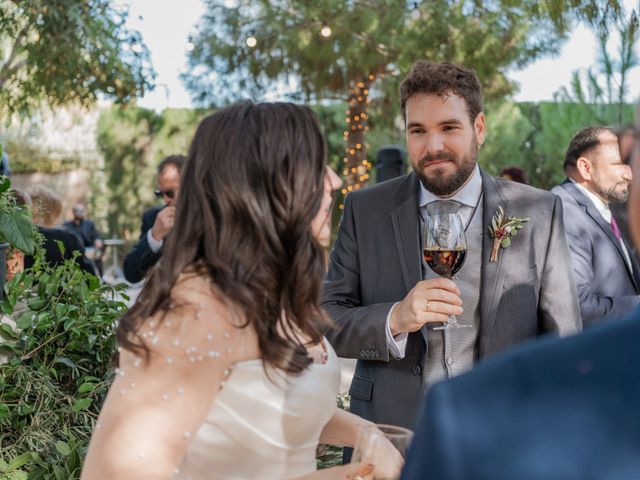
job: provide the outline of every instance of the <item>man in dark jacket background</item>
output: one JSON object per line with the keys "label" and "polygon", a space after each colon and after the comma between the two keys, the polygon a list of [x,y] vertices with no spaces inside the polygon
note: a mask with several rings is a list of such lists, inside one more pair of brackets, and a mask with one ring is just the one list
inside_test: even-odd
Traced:
{"label": "man in dark jacket background", "polygon": [[134,283],[140,282],[151,268],[156,264],[160,257],[164,240],[173,227],[175,214],[175,206],[179,193],[181,172],[186,159],[184,155],[172,155],[163,159],[157,167],[157,188],[154,193],[158,198],[162,198],[164,205],[150,208],[143,213],[140,239],[124,259],[124,275],[127,281]]}

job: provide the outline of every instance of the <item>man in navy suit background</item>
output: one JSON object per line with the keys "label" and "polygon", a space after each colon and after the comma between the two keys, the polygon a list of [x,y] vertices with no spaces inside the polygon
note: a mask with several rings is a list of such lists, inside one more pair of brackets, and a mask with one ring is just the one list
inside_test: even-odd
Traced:
{"label": "man in navy suit background", "polygon": [[626,243],[609,206],[627,201],[632,174],[630,165],[624,163],[620,154],[617,135],[607,126],[591,126],[578,131],[571,140],[565,156],[564,168],[567,178],[564,182],[550,190],[562,199],[565,228],[579,297],[583,325],[588,326],[606,317],[618,318],[631,312],[640,304],[640,267],[637,263],[631,247]]}
{"label": "man in navy suit background", "polygon": [[157,168],[157,188],[154,193],[159,198],[163,199],[164,205],[150,208],[143,213],[140,239],[129,253],[124,257],[124,275],[128,282],[135,283],[141,281],[147,273],[159,260],[164,239],[170,232],[174,224],[175,206],[179,192],[181,172],[186,159],[184,155],[171,155],[161,161]]}
{"label": "man in navy suit background", "polygon": [[[401,479],[530,480],[580,480],[589,479],[628,480],[640,478],[640,317],[637,311],[625,319],[603,322],[578,335],[563,339],[547,339],[521,346],[502,356],[493,357],[469,373],[433,387],[428,394]],[[637,108],[632,160],[634,175],[629,202],[630,230],[636,246],[640,246],[640,103]]]}

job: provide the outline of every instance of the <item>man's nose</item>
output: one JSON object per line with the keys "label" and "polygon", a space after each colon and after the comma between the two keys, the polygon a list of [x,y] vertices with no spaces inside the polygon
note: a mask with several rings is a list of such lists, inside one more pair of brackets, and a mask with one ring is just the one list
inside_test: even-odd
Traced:
{"label": "man's nose", "polygon": [[425,145],[426,152],[424,152],[432,155],[442,151],[445,149],[445,143],[443,138],[441,134],[436,133],[432,133],[427,135]]}

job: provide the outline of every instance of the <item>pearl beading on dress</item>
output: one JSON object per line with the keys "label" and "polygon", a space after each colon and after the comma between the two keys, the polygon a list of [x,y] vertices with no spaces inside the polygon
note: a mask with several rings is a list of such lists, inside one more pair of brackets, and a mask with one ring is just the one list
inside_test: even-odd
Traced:
{"label": "pearl beading on dress", "polygon": [[[192,341],[201,343],[188,345],[192,342],[179,335],[180,327],[184,328],[176,318],[167,318],[163,321],[149,320],[143,325],[140,334],[151,350],[151,356],[156,352],[163,352],[159,358],[164,366],[179,366],[184,369],[184,361],[193,364],[219,359],[224,356],[229,356],[235,351],[230,342],[234,338],[233,330],[220,330],[220,334],[209,331],[203,336]],[[132,394],[137,385],[133,378],[140,383],[139,376],[145,374],[143,370],[144,364],[143,359],[139,356],[133,356],[133,360],[128,360],[127,365],[132,365],[134,369],[127,376],[127,370],[123,368],[114,369],[117,381],[127,378],[127,383],[122,383],[118,391],[121,396]],[[178,386],[174,389],[160,394],[161,403],[174,405],[178,400],[186,394],[185,386]],[[192,320],[205,321],[205,306],[201,304],[191,305],[184,308],[196,308],[190,315]],[[233,370],[231,366],[221,371],[218,389],[222,389]],[[150,462],[153,455],[146,455],[147,450],[137,450],[133,447],[133,453],[143,462]],[[175,317],[178,311],[183,315],[183,306],[170,303],[168,314]],[[192,431],[186,430],[181,435],[183,441],[190,442],[193,437]],[[123,355],[124,349],[118,346],[118,352]],[[180,470],[176,467],[173,474],[179,474]],[[100,422],[96,422],[96,429],[101,428]],[[222,340],[221,344],[214,344],[215,340]]]}

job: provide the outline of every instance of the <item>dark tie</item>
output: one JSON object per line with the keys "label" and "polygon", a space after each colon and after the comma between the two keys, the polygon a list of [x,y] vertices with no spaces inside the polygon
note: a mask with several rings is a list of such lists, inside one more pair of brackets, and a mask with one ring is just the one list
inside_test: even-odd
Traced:
{"label": "dark tie", "polygon": [[610,225],[613,233],[618,241],[620,241],[621,237],[621,233],[614,217],[612,215]]}

